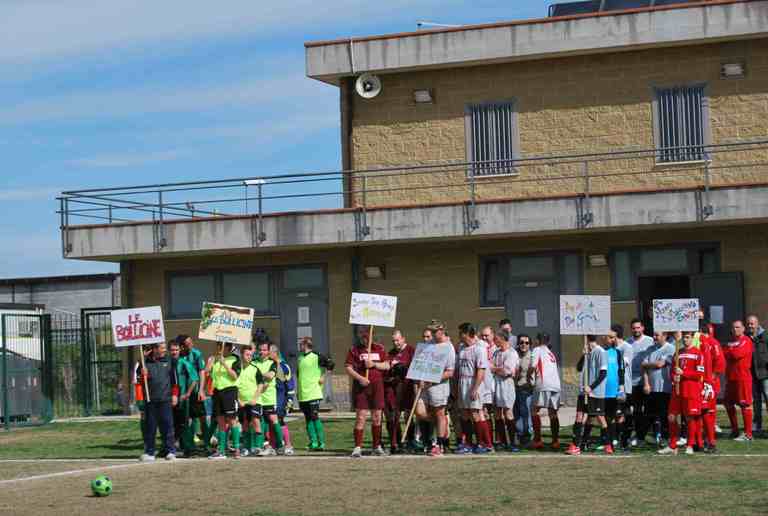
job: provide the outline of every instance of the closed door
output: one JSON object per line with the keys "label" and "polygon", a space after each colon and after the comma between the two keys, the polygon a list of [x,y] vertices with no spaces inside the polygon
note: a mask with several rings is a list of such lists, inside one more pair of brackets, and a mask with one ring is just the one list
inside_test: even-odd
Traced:
{"label": "closed door", "polygon": [[691,297],[698,298],[706,318],[715,324],[717,339],[725,343],[729,337],[732,321],[745,318],[744,307],[743,274],[739,272],[728,272],[724,273],[716,273],[691,276]]}
{"label": "closed door", "polygon": [[545,332],[551,336],[550,347],[560,362],[560,346],[557,309],[558,310],[556,287],[555,283],[551,281],[527,281],[513,284],[507,293],[506,300],[506,310],[507,316],[512,322],[514,333],[518,335],[524,333],[533,338],[539,333]]}

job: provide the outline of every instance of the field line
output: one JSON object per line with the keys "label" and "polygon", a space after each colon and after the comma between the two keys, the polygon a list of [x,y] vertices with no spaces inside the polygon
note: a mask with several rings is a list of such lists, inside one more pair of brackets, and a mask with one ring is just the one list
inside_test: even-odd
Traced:
{"label": "field line", "polygon": [[[133,463],[127,464],[118,464],[114,465],[88,468],[31,476],[21,478],[4,480],[0,480],[0,486],[4,485],[24,482],[38,480],[42,480],[59,477],[83,474],[83,473],[102,472],[109,470],[139,467],[144,467],[151,466],[153,463],[144,463],[133,461]],[[175,461],[173,462],[165,461],[154,463],[156,465],[162,464],[169,465],[183,464],[187,463],[191,464],[199,461]]]}

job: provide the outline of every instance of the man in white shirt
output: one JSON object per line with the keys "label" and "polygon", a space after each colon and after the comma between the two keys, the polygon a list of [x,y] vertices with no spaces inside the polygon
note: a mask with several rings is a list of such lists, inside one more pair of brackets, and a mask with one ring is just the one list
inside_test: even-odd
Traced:
{"label": "man in white shirt", "polygon": [[631,414],[630,419],[627,423],[627,429],[634,427],[635,434],[630,443],[634,447],[645,442],[645,438],[648,430],[648,416],[647,412],[649,396],[644,392],[643,363],[648,358],[654,345],[653,338],[644,334],[644,325],[640,319],[636,318],[631,321],[632,336],[627,340],[632,350],[632,369],[631,373],[632,381],[632,393],[630,398]]}
{"label": "man in white shirt", "polygon": [[534,382],[533,405],[533,417],[534,439],[530,446],[534,449],[540,449],[544,447],[541,437],[541,419],[539,413],[541,409],[546,408],[549,416],[552,439],[551,447],[556,450],[560,449],[559,436],[559,424],[558,413],[560,402],[561,385],[556,356],[549,348],[550,336],[545,333],[537,334],[537,345],[532,352],[531,364],[528,373]]}

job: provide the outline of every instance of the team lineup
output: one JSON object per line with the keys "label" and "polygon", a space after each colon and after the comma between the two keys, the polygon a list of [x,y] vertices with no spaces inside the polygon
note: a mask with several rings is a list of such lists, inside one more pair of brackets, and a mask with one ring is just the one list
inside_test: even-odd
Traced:
{"label": "team lineup", "polygon": [[[343,365],[350,380],[355,416],[351,457],[362,457],[366,422],[371,419],[372,456],[408,453],[438,457],[447,453],[480,455],[503,451],[546,448],[542,438],[542,412],[547,411],[552,439],[546,446],[561,451],[559,411],[562,405],[560,368],[547,333],[513,335],[510,321],[505,319],[495,328],[464,323],[457,328],[457,342],[452,341],[444,324],[435,319],[423,329],[419,346],[411,346],[398,328],[392,332],[392,348],[388,350],[370,334],[370,328],[360,327]],[[755,315],[733,322],[731,340],[722,346],[715,338],[713,326],[701,319],[699,331],[656,332],[650,337],[639,319],[631,321],[631,334],[625,341],[623,326],[614,324],[606,336],[585,335],[582,356],[578,363],[578,397],[572,439],[564,451],[571,456],[594,450],[609,454],[648,445],[656,447],[660,455],[677,455],[679,445],[688,454],[717,451],[716,405],[724,374],[724,402],[735,441],[752,441],[752,384],[753,350],[765,349],[765,335]],[[311,338],[302,338],[295,372],[267,334],[257,330],[250,345],[220,344],[217,352],[206,359],[188,335],[143,348],[144,359],[135,368],[136,399],[140,402],[144,452],[139,460],[151,462],[158,456],[174,461],[179,451],[187,458],[202,454],[212,460],[253,456],[294,455],[294,450],[286,419],[296,404],[304,416],[310,451],[325,451],[328,446],[320,413],[326,374],[336,366],[331,358],[315,352]],[[441,357],[435,382],[409,379],[409,369],[418,356]],[[741,408],[744,430],[740,434],[736,408]],[[159,429],[162,445],[158,452],[155,441]],[[385,425],[388,433],[388,451],[382,433]],[[594,428],[600,432],[596,441],[591,437]]]}

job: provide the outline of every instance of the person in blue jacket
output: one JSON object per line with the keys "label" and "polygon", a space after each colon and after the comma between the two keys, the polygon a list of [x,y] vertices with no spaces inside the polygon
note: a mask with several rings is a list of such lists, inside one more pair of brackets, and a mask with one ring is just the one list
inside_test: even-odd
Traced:
{"label": "person in blue jacket", "polygon": [[284,451],[285,455],[293,455],[294,451],[288,426],[285,418],[294,407],[294,403],[296,384],[295,378],[289,365],[285,360],[279,349],[275,344],[270,347],[272,361],[276,362],[278,366],[276,387],[277,389],[277,408],[278,422],[281,429],[284,446]]}

